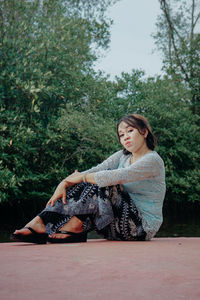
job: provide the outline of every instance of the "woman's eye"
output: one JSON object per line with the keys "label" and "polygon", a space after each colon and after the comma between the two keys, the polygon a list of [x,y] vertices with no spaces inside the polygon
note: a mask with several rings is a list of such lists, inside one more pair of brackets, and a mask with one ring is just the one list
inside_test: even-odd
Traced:
{"label": "woman's eye", "polygon": [[124,136],[124,134],[120,134],[119,136],[120,138]]}
{"label": "woman's eye", "polygon": [[132,132],[133,130],[134,129],[130,129],[129,131],[128,129],[128,132]]}

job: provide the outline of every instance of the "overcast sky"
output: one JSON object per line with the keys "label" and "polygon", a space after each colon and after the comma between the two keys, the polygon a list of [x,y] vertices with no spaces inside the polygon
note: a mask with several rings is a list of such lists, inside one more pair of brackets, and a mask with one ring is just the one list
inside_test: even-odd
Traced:
{"label": "overcast sky", "polygon": [[105,57],[98,62],[95,69],[105,70],[106,74],[110,74],[112,79],[116,75],[120,75],[122,71],[129,72],[133,69],[140,69],[144,70],[147,76],[152,76],[157,74],[161,74],[161,70],[162,62],[160,53],[156,52],[152,54],[153,49],[155,49],[154,39],[150,35],[156,31],[155,23],[157,15],[160,14],[160,9],[158,0],[121,0],[110,9],[108,16],[113,19],[114,23],[111,29],[111,42],[109,51],[105,53]]}

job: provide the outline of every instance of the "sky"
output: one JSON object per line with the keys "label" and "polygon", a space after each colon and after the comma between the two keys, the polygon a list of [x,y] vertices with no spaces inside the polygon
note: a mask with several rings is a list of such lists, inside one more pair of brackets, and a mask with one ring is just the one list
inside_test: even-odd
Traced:
{"label": "sky", "polygon": [[113,80],[115,75],[120,75],[122,71],[131,72],[132,69],[139,69],[144,70],[147,76],[152,76],[161,74],[162,61],[161,54],[157,51],[152,53],[156,47],[153,38],[151,34],[156,32],[156,18],[160,13],[159,0],[121,0],[114,5],[114,6],[110,8],[108,15],[114,22],[111,28],[111,38],[110,49],[104,53],[104,58],[101,58],[96,64],[95,69],[103,70],[106,74],[110,74]]}

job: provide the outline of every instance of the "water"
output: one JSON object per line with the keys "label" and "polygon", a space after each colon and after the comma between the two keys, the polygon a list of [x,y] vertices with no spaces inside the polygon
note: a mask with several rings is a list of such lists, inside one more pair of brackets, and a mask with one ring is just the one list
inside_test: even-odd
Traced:
{"label": "water", "polygon": [[[157,237],[200,237],[200,218],[195,219],[191,218],[190,220],[186,219],[182,222],[178,221],[177,222],[173,220],[165,219],[159,231],[156,236]],[[14,229],[12,227],[10,230],[4,229],[0,229],[0,243],[6,242],[10,242],[9,238],[10,234]],[[91,239],[96,239],[103,238],[97,234],[97,233],[93,231],[88,234],[88,238]]]}

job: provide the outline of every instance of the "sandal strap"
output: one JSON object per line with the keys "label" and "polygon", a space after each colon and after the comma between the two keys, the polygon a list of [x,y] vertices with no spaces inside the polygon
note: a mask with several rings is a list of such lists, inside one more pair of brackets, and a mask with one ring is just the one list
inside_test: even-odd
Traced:
{"label": "sandal strap", "polygon": [[78,233],[67,231],[61,230],[57,230],[56,233],[62,234],[66,234],[75,235],[82,234],[83,232]]}
{"label": "sandal strap", "polygon": [[23,227],[29,230],[34,234],[38,233],[32,228],[28,226]]}

